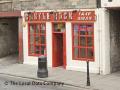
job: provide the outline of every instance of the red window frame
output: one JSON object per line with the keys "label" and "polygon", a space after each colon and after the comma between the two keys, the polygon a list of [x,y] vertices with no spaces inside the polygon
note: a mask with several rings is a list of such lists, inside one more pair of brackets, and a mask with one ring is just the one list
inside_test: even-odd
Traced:
{"label": "red window frame", "polygon": [[[46,46],[46,24],[44,23],[28,23],[28,55],[31,56],[38,56],[45,55],[46,57],[46,51],[47,53],[46,49],[47,51]],[[32,34],[30,30],[32,29],[29,27],[33,26],[33,32]],[[44,33],[43,34],[42,30],[42,25],[44,25],[44,31],[43,29]],[[31,38],[33,38],[33,43],[31,42]],[[42,38],[44,37],[44,42]],[[38,41],[35,40],[38,39]],[[37,46],[38,49],[36,49]],[[43,49],[44,47],[44,51]],[[43,52],[45,53],[42,53]]]}
{"label": "red window frame", "polygon": [[[94,61],[94,23],[72,23],[72,54],[73,60],[90,61]],[[78,29],[78,31],[76,31],[77,33],[75,33],[75,29],[75,25],[78,25],[78,28],[76,26],[76,30]],[[84,45],[80,45],[82,44],[82,38],[84,38],[85,42],[84,40]],[[77,39],[76,42],[77,40],[77,45],[75,45],[75,37]],[[76,49],[78,53],[77,54],[76,56],[75,53],[76,53],[75,50]],[[91,38],[91,42],[89,43],[90,38]],[[83,29],[82,25],[85,26]],[[91,33],[92,34],[89,33],[90,31]],[[90,54],[91,56],[92,57],[89,56]],[[82,51],[82,55],[81,53]],[[83,53],[84,51],[84,55]]]}

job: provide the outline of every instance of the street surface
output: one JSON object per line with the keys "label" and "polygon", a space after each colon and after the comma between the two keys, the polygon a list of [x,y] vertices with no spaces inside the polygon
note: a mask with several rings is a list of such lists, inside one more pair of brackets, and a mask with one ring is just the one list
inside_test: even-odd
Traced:
{"label": "street surface", "polygon": [[58,82],[60,83],[52,83],[52,84],[49,82],[36,81],[34,80],[24,78],[16,77],[5,75],[0,75],[0,90],[89,90],[87,89],[81,88],[69,86],[63,85],[65,84]]}

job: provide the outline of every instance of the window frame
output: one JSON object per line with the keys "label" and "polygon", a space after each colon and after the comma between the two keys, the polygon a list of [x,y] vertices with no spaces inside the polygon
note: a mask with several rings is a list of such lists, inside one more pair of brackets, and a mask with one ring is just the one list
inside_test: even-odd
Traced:
{"label": "window frame", "polygon": [[[95,56],[94,45],[94,23],[84,23],[80,22],[82,23],[76,22],[72,23],[71,22],[72,30],[72,59],[74,60],[87,61],[95,61]],[[80,25],[83,25],[84,24],[85,26],[90,25],[92,25],[92,32],[93,30],[92,34],[93,33],[92,35],[80,35]],[[80,41],[79,40],[80,40],[79,37],[85,37],[86,39],[86,46],[81,46],[79,44]],[[85,58],[79,57],[80,49],[83,49],[81,48],[85,48]],[[88,58],[87,54],[88,56],[88,48],[91,48],[93,52],[93,58]],[[79,26],[78,31],[78,35],[76,36],[74,34],[74,25],[77,24],[78,24],[78,28]],[[88,37],[92,37],[92,46],[87,46],[88,45],[87,40]],[[78,42],[78,46],[74,46],[74,37],[76,37],[78,38]],[[77,59],[74,54],[75,52],[75,48],[78,48],[78,52]],[[86,26],[86,30],[87,30],[87,28]],[[84,32],[86,33],[88,32]]]}
{"label": "window frame", "polygon": [[[44,55],[47,56],[47,51],[46,38],[46,23],[44,22],[39,22],[35,23],[34,21],[34,23],[30,22],[28,24],[28,56],[39,56]],[[30,50],[31,45],[30,42],[30,38],[32,34],[30,34],[30,25],[34,25],[34,29],[33,38],[34,38],[33,42],[34,42],[32,46],[35,48],[33,48],[34,50],[33,55]],[[42,35],[43,36],[45,37],[45,44],[41,44],[41,40],[40,39],[37,45],[35,39],[38,34],[39,39]],[[43,24],[45,25],[45,33],[43,34],[41,34],[41,26],[40,25]],[[46,47],[45,48],[45,50],[44,54],[41,54],[41,49],[42,46]],[[36,50],[37,51],[35,47],[38,46],[39,47],[39,51],[40,53],[38,54],[36,54]],[[38,30],[39,29],[37,34],[36,32],[37,24],[38,26],[39,24]],[[39,44],[39,42],[40,42],[40,43]]]}

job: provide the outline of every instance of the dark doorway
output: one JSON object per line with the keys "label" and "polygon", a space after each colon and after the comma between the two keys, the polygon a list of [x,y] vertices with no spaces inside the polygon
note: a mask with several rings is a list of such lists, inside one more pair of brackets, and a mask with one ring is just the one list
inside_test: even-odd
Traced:
{"label": "dark doorway", "polygon": [[[18,56],[18,18],[14,18],[10,17],[12,18],[0,18],[0,58],[4,58],[5,61],[7,62],[7,61],[11,63],[12,61],[13,63],[18,61],[16,59],[19,59],[17,58]],[[15,59],[15,60],[14,62],[13,59]],[[5,58],[6,57],[8,58]]]}
{"label": "dark doorway", "polygon": [[111,9],[110,12],[110,64],[111,74],[113,72],[120,71],[120,10],[118,9],[119,10]]}

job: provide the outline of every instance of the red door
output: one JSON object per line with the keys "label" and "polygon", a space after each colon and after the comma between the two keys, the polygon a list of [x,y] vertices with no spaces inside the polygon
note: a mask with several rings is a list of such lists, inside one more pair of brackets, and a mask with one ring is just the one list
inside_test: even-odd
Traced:
{"label": "red door", "polygon": [[65,23],[53,23],[53,30],[52,39],[53,43],[52,46],[53,50],[52,48],[52,53],[53,57],[52,55],[53,59],[52,57],[53,61],[52,59],[52,65],[53,67],[64,66],[62,67],[66,68],[66,43],[65,28]]}
{"label": "red door", "polygon": [[53,67],[62,66],[63,66],[63,35],[61,34],[54,34],[53,37]]}

